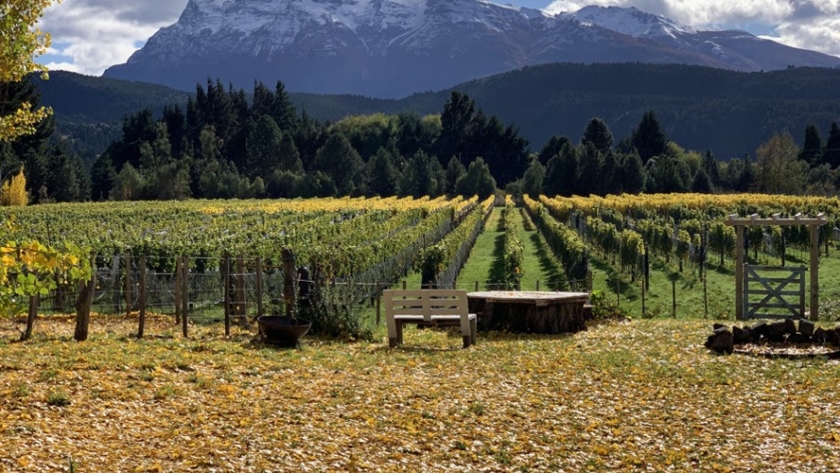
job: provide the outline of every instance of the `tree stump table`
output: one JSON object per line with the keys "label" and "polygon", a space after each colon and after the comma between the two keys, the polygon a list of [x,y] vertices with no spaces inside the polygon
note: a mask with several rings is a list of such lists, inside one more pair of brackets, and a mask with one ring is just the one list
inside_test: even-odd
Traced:
{"label": "tree stump table", "polygon": [[513,332],[556,334],[586,330],[584,315],[584,306],[589,302],[589,293],[576,292],[500,291],[468,292],[469,313],[477,313],[479,330],[505,330]]}

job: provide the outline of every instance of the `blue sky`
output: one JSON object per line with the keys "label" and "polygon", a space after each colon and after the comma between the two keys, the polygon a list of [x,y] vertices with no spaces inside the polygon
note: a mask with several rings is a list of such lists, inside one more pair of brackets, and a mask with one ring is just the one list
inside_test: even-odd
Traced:
{"label": "blue sky", "polygon": [[[840,56],[840,0],[500,0],[499,3],[543,9],[549,12],[573,11],[588,5],[635,7],[646,12],[663,15],[678,22],[698,28],[736,28],[789,45]],[[55,70],[69,70],[90,75],[99,75],[109,66],[122,63],[160,28],[175,23],[189,0],[65,0],[47,10],[40,27],[52,35],[53,44],[48,54],[37,59]]]}

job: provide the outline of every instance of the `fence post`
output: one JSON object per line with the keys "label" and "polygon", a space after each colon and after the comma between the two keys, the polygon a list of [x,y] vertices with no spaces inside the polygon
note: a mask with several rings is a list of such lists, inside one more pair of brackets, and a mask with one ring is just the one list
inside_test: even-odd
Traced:
{"label": "fence post", "polygon": [[376,284],[376,325],[379,326],[381,321],[381,306],[382,290],[378,281]]}
{"label": "fence post", "polygon": [[641,294],[642,314],[642,318],[646,317],[646,297],[645,282],[643,279],[641,282]]}
{"label": "fence post", "polygon": [[223,259],[223,266],[224,270],[223,283],[224,312],[225,324],[225,336],[230,336],[231,317],[230,270],[230,254],[225,251]]}
{"label": "fence post", "polygon": [[180,323],[181,315],[180,303],[181,293],[181,286],[180,282],[181,270],[181,262],[180,257],[175,257],[174,284],[174,303],[175,313],[174,311],[175,323],[176,325]]}
{"label": "fence post", "polygon": [[297,296],[295,288],[295,280],[297,276],[296,261],[293,251],[289,248],[284,248],[281,253],[282,254],[284,277],[284,289],[283,289],[285,309],[285,313],[287,317],[292,317],[296,315],[296,300]]}
{"label": "fence post", "polygon": [[540,281],[538,280],[536,280],[535,285],[535,289],[538,293],[540,290]]}
{"label": "fence post", "polygon": [[591,293],[593,289],[593,272],[591,269],[587,268],[586,278],[586,282],[587,292]]}
{"label": "fence post", "polygon": [[188,276],[189,272],[188,265],[188,261],[186,256],[182,256],[181,272],[182,274],[182,295],[182,308],[181,312],[182,328],[182,334],[185,338],[188,337],[188,318],[189,296],[189,285]]}
{"label": "fence post", "polygon": [[235,315],[238,319],[241,326],[245,325],[241,320],[247,318],[247,310],[245,284],[245,276],[244,259],[241,253],[237,258],[236,296]]}
{"label": "fence post", "polygon": [[130,254],[126,256],[125,289],[126,311],[126,317],[130,316],[131,312],[131,272],[132,258]]}
{"label": "fence post", "polygon": [[677,317],[677,312],[676,291],[676,280],[672,278],[672,317],[675,318]]}
{"label": "fence post", "polygon": [[[262,261],[261,257],[256,257],[256,293],[257,315],[258,317],[263,315],[263,301],[262,303],[263,280]],[[248,323],[247,316],[245,320],[246,326]]]}
{"label": "fence post", "polygon": [[139,295],[139,317],[138,338],[143,338],[145,325],[146,295],[146,256],[142,255],[140,258],[140,272]]}

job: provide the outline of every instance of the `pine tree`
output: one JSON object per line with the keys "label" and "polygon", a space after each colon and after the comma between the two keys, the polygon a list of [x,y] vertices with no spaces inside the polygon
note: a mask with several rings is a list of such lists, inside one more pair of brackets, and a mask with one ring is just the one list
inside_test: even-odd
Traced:
{"label": "pine tree", "polygon": [[370,161],[366,164],[367,173],[370,177],[368,188],[370,195],[389,196],[393,196],[399,194],[399,180],[400,176],[393,162],[393,157],[384,147],[379,149]]}
{"label": "pine tree", "polygon": [[667,148],[668,141],[659,121],[653,111],[649,111],[644,114],[642,119],[631,135],[631,141],[645,165],[648,161],[652,157],[663,155]]}
{"label": "pine tree", "polygon": [[577,180],[579,172],[579,165],[577,153],[574,147],[570,144],[566,144],[557,155],[552,158],[546,167],[546,174],[543,185],[544,193],[550,196],[570,196],[578,192]]}
{"label": "pine tree", "polygon": [[613,138],[608,126],[602,119],[596,117],[589,121],[581,139],[581,146],[590,143],[600,152],[605,154],[612,148]]}
{"label": "pine tree", "polygon": [[826,144],[824,155],[824,161],[830,165],[833,170],[840,166],[840,128],[836,122],[832,122]]}
{"label": "pine tree", "polygon": [[557,155],[566,144],[571,144],[571,140],[566,136],[553,135],[542,147],[538,155],[538,160],[543,166],[547,165],[550,159]]}
{"label": "pine tree", "polygon": [[803,146],[798,156],[799,159],[809,164],[812,168],[822,164],[823,160],[823,145],[817,126],[810,124],[806,126]]}
{"label": "pine tree", "polygon": [[721,181],[719,162],[716,157],[712,154],[711,150],[707,150],[703,157],[702,167],[713,186],[719,186]]}

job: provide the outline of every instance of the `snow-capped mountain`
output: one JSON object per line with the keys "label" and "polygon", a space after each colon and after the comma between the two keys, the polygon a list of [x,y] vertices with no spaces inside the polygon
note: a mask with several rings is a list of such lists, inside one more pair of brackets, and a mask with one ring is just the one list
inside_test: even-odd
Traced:
{"label": "snow-capped mountain", "polygon": [[781,69],[789,65],[840,66],[840,58],[791,48],[738,31],[701,31],[633,8],[587,7],[575,12],[553,15],[537,10],[500,5],[483,0],[190,0],[177,23],[159,30],[127,63],[109,68],[104,76],[164,84],[188,90],[209,78],[249,89],[257,79],[270,84],[281,79],[290,91],[368,95],[378,97],[399,97],[415,92],[441,89],[469,80],[530,65],[552,62],[635,62],[695,64],[742,70]]}

